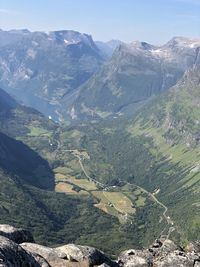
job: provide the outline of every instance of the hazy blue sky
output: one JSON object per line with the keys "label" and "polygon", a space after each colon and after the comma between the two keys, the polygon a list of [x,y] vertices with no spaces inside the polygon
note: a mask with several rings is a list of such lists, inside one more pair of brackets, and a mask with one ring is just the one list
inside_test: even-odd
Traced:
{"label": "hazy blue sky", "polygon": [[45,31],[63,29],[71,29],[91,34],[95,40],[101,40],[120,39],[127,42],[135,40],[140,40],[158,44],[165,42],[173,36],[183,36],[200,37],[200,0],[0,0],[0,28],[4,29],[23,28],[27,28],[31,30],[43,30]]}

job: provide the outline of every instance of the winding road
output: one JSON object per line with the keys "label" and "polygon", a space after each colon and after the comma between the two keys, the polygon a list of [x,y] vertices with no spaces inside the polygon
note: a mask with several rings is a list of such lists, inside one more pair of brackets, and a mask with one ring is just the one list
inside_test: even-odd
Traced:
{"label": "winding road", "polygon": [[[108,186],[100,182],[89,176],[85,169],[83,165],[82,160],[79,154],[77,154],[77,151],[79,150],[66,150],[64,151],[72,152],[75,157],[77,158],[81,168],[85,175],[89,180],[94,182],[94,183],[99,185],[103,190],[103,194],[105,198],[106,198],[109,203],[110,201],[105,194],[105,190],[108,190],[109,188]],[[116,210],[120,213],[124,214],[124,216],[128,216],[127,212],[126,212],[123,210],[119,208],[114,204],[112,202],[112,204],[115,209]]]}
{"label": "winding road", "polygon": [[[140,186],[136,185],[138,184],[126,183],[128,184],[136,187],[147,194],[149,197],[161,207],[164,209],[162,215],[165,220],[167,224],[167,225],[162,231],[160,234],[160,236],[162,236],[164,231],[165,231],[167,226],[169,226],[169,229],[165,239],[167,239],[169,238],[171,233],[175,230],[174,223],[168,215],[167,217],[168,207],[158,200],[155,196],[155,195],[148,191],[144,188]],[[83,165],[81,155],[80,157],[80,152],[76,149],[70,149],[68,150],[63,150],[61,151],[71,152],[78,160],[80,166],[83,172],[87,178],[100,186],[103,190],[103,194],[106,199],[107,199],[109,203],[110,201],[106,196],[104,191],[109,189],[110,188],[106,185],[89,176]],[[113,207],[119,212],[123,214],[127,217],[129,215],[124,210],[120,209],[113,204]],[[61,146],[61,144],[59,144],[59,149]],[[121,180],[120,182],[125,182]]]}
{"label": "winding road", "polygon": [[[164,210],[162,214],[167,223],[168,226],[170,226],[168,232],[166,236],[167,240],[169,238],[171,233],[175,230],[174,223],[169,216],[166,215],[166,214],[168,211],[168,207],[158,200],[153,194],[142,187],[135,184],[127,183],[130,185],[132,185],[138,188],[144,192],[151,198],[152,198],[154,202],[155,202],[160,206],[163,208],[164,208]],[[160,234],[161,237],[162,235],[165,230],[165,227]]]}

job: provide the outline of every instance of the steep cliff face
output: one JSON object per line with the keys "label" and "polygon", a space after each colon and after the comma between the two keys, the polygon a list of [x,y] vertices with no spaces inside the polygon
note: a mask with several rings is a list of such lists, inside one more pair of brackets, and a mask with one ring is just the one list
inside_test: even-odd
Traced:
{"label": "steep cliff face", "polygon": [[157,47],[144,42],[136,42],[129,44],[123,44],[118,47],[109,61],[79,89],[79,93],[72,104],[73,112],[77,118],[85,119],[92,118],[103,118],[115,114],[129,113],[133,114],[137,109],[145,104],[148,100],[173,86],[182,76],[186,70],[195,65],[200,63],[200,53],[199,55],[200,40],[187,39],[187,38],[176,37],[163,46]]}
{"label": "steep cliff face", "polygon": [[9,96],[6,92],[1,89],[0,90],[0,113],[5,113],[9,111],[14,108],[16,108],[18,104],[17,103],[13,98]]}
{"label": "steep cliff face", "polygon": [[99,50],[89,35],[73,31],[57,31],[45,33],[46,32],[31,32],[27,30],[16,30],[14,31],[0,31],[0,85],[10,93],[14,95],[26,105],[36,108],[45,114],[50,115],[56,119],[60,118],[59,113],[59,107],[61,98],[65,95],[71,95],[77,87],[89,79],[104,61]]}
{"label": "steep cliff face", "polygon": [[2,267],[16,267],[20,266],[43,267],[93,267],[91,266],[112,267],[200,267],[200,242],[195,242],[190,244],[184,249],[177,246],[172,241],[167,239],[161,240],[156,240],[154,244],[150,248],[143,250],[130,249],[121,253],[118,259],[112,260],[101,251],[91,247],[70,244],[59,247],[53,248],[46,247],[33,243],[33,239],[30,233],[22,229],[17,229],[8,225],[0,225],[0,261]]}

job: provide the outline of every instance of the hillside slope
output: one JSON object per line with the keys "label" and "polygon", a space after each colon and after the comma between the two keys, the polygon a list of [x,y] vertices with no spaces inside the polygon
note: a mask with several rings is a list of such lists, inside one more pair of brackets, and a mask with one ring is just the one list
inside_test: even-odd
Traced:
{"label": "hillside slope", "polygon": [[90,171],[90,175],[108,183],[112,181],[116,185],[122,180],[139,186],[145,189],[152,194],[165,205],[169,217],[173,222],[177,234],[184,240],[199,238],[200,216],[199,208],[200,202],[200,157],[199,153],[200,145],[199,131],[200,103],[200,67],[196,66],[191,70],[186,73],[184,77],[177,85],[153,100],[141,111],[137,113],[134,119],[120,119],[112,120],[97,125],[93,125],[93,129],[90,133],[90,137],[85,138],[83,143],[90,156],[90,162],[84,162]]}
{"label": "hillside slope", "polygon": [[[134,199],[133,203],[135,204],[135,195],[127,183],[142,188],[148,192],[149,199],[145,194],[140,195],[145,199],[145,205],[141,209],[136,208],[135,226],[134,230],[139,229],[139,240],[144,244],[152,238],[152,229],[157,229],[156,236],[162,233],[167,233],[166,228],[164,232],[159,230],[162,229],[163,217],[162,213],[165,209],[168,219],[173,226],[174,236],[183,242],[197,238],[199,239],[200,215],[199,211],[200,199],[200,157],[199,153],[200,143],[199,131],[200,101],[200,67],[197,65],[185,73],[185,74],[178,84],[149,102],[143,109],[139,111],[131,118],[120,118],[104,120],[100,122],[91,124],[83,123],[78,126],[70,127],[67,130],[68,136],[64,131],[62,135],[63,145],[69,149],[77,149],[81,151],[86,151],[88,156],[81,159],[89,176],[105,184],[119,188],[125,183],[129,191],[129,196]],[[163,204],[161,210],[157,209],[157,213],[146,204],[148,199],[152,200],[152,194]],[[64,161],[66,153],[60,151],[64,166],[71,168],[72,164],[69,160]],[[66,169],[65,174],[70,174],[70,170]],[[153,216],[149,217],[147,211]]]}
{"label": "hillside slope", "polygon": [[[53,245],[73,242],[83,244],[92,245],[104,250],[111,254],[133,245],[140,246],[140,244],[136,244],[138,233],[134,231],[134,225],[130,233],[130,226],[120,223],[117,217],[106,213],[96,207],[97,199],[90,193],[81,189],[78,186],[72,185],[73,190],[68,194],[63,191],[55,192],[54,189],[55,176],[54,169],[62,169],[67,154],[69,163],[72,157],[69,153],[64,151],[67,146],[59,147],[59,139],[61,139],[62,132],[57,125],[37,111],[17,104],[9,95],[0,90],[0,95],[5,96],[4,107],[0,113],[0,210],[1,214],[0,219],[0,223],[8,223],[18,226],[23,226],[33,231],[37,241],[44,245],[49,244]],[[76,139],[74,134],[69,131],[64,133],[71,141],[67,145],[73,144],[72,139]],[[81,171],[77,170],[77,163],[73,161],[72,171],[84,177]],[[87,185],[87,180],[82,178],[83,185]],[[64,155],[59,151],[62,147]],[[74,178],[72,172],[70,177]]]}
{"label": "hillside slope", "polygon": [[0,132],[0,168],[6,173],[13,176],[17,176],[21,178],[21,181],[40,188],[47,189],[54,189],[54,176],[47,162],[43,159],[35,152],[21,142],[11,138],[4,134]]}

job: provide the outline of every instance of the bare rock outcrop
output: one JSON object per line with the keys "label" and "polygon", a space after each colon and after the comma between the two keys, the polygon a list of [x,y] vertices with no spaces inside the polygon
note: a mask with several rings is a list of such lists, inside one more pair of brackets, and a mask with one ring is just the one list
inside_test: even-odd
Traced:
{"label": "bare rock outcrop", "polygon": [[111,260],[102,252],[98,249],[86,246],[81,246],[73,244],[64,245],[56,248],[52,248],[40,245],[35,243],[32,235],[29,231],[22,229],[18,229],[9,225],[0,225],[0,267],[67,267],[79,267],[104,266],[104,267],[115,266],[118,264]]}
{"label": "bare rock outcrop", "polygon": [[168,239],[157,240],[147,249],[140,250],[130,249],[121,253],[117,261],[114,261],[109,258],[101,251],[95,248],[87,246],[83,246],[72,244],[68,244],[60,247],[52,248],[33,243],[33,237],[28,231],[21,229],[17,229],[8,225],[0,225],[0,267],[92,267],[96,266],[103,267],[200,267],[200,241],[192,242],[184,249],[178,246],[172,241]]}
{"label": "bare rock outcrop", "polygon": [[87,261],[90,266],[99,265],[106,263],[110,265],[114,265],[114,263],[107,257],[106,257],[104,253],[97,249],[92,247],[86,246],[82,246],[73,244],[69,244],[56,248],[55,250],[57,253],[64,256],[64,254],[66,258],[72,261],[76,261],[79,262],[83,261]]}
{"label": "bare rock outcrop", "polygon": [[18,244],[25,242],[29,242],[33,243],[34,241],[32,234],[28,231],[24,229],[18,228],[16,228],[12,226],[4,224],[0,224],[0,236],[2,236],[6,237],[11,240]]}
{"label": "bare rock outcrop", "polygon": [[[32,255],[26,251],[19,245],[11,240],[3,236],[0,236],[0,267],[27,267],[39,267],[41,266],[33,255]],[[41,260],[40,256],[39,258],[38,256],[38,260]]]}
{"label": "bare rock outcrop", "polygon": [[197,247],[198,242],[190,246],[190,251],[182,248],[176,245],[173,241],[167,239],[165,240],[156,240],[148,250],[142,250],[144,251],[136,250],[129,250],[122,253],[121,254],[118,260],[119,264],[124,267],[196,267],[200,266],[200,253],[198,253],[198,245]]}

